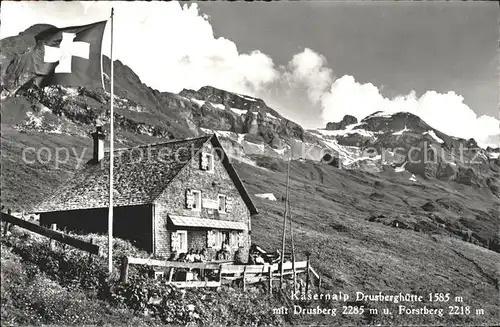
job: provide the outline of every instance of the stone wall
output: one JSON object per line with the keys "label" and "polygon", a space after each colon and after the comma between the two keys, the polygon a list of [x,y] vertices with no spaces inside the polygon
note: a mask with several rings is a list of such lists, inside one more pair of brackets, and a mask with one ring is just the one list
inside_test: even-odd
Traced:
{"label": "stone wall", "polygon": [[[246,222],[248,230],[243,231],[244,242],[245,246],[242,250],[247,252],[250,245],[249,231],[251,227],[250,218],[250,212],[222,163],[215,154],[214,159],[214,171],[210,172],[200,169],[200,156],[196,155],[162,193],[155,201],[154,205],[155,255],[167,258],[171,254],[170,241],[170,233],[176,227],[167,227],[167,214],[209,219]],[[218,194],[226,195],[232,199],[232,209],[230,213],[219,213],[218,210],[202,208],[200,212],[185,208],[185,193],[188,188],[192,190],[200,190],[203,198],[218,200]],[[188,231],[188,248],[202,249],[207,247],[207,236],[206,230],[201,231],[193,229],[179,227],[179,229]],[[213,148],[211,142],[207,142],[202,150],[212,152]],[[207,249],[210,255],[214,255],[215,249]]]}

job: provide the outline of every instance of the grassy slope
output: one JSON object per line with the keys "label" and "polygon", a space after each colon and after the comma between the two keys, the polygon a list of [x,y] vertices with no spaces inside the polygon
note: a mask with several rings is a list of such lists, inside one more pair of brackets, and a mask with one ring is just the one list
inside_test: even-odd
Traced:
{"label": "grassy slope", "polygon": [[[442,198],[456,200],[464,212],[470,212],[470,208],[481,208],[481,212],[494,212],[494,221],[486,221],[486,226],[498,226],[498,201],[488,193],[465,187],[459,193],[453,188],[457,185],[436,184],[424,181],[418,185],[396,177],[388,178],[360,172],[340,170],[327,165],[293,162],[290,195],[294,227],[294,236],[298,255],[303,258],[305,249],[312,252],[312,264],[326,279],[325,287],[333,292],[343,291],[353,294],[357,291],[394,293],[415,291],[424,294],[431,292],[449,292],[454,296],[463,296],[465,304],[484,309],[487,314],[483,317],[468,318],[447,316],[442,322],[453,320],[457,322],[482,323],[500,321],[500,315],[497,310],[500,254],[472,244],[450,237],[446,234],[424,233],[395,228],[366,220],[374,213],[409,221],[422,219],[426,216],[419,207],[427,202]],[[254,198],[261,214],[252,221],[253,241],[269,249],[281,248],[281,236],[283,203]],[[267,170],[242,164],[236,165],[251,194],[267,192],[272,192],[279,198],[284,195],[286,176],[284,172],[271,172]],[[438,323],[440,318],[425,318],[413,317],[410,321],[403,317],[379,318],[373,322],[386,323]],[[443,209],[440,216],[446,220],[453,221],[457,219],[457,214]],[[377,192],[384,195],[380,198],[369,196]],[[336,321],[328,317],[323,317],[325,323]],[[344,323],[352,322],[349,317]],[[373,303],[365,303],[373,308]],[[485,219],[493,217],[485,215]]]}
{"label": "grassy slope", "polygon": [[[49,134],[35,131],[23,132],[14,129],[7,124],[1,123],[1,146],[2,165],[1,169],[2,204],[15,210],[22,209],[29,211],[32,206],[45,198],[59,185],[70,176],[74,170],[78,169],[78,160],[74,153],[83,158],[82,165],[92,158],[92,142],[90,138],[85,138],[63,134]],[[160,139],[144,135],[137,135],[126,131],[118,130],[117,138],[128,140],[126,144],[115,144],[116,148],[136,145],[142,143],[153,143],[160,142]],[[51,150],[51,157],[47,157],[47,152],[41,152],[41,161],[36,159],[35,152],[31,150],[26,152],[26,158],[29,162],[24,162],[22,158],[23,150],[32,147],[37,151],[44,146]],[[62,150],[60,156],[62,162],[56,164],[55,154],[58,148]],[[65,162],[65,154],[63,149],[67,149],[69,156]]]}
{"label": "grassy slope", "polygon": [[[2,265],[1,274],[1,325],[77,325],[134,326],[185,325],[189,323],[218,326],[235,325],[283,325],[283,318],[272,314],[271,307],[279,306],[279,302],[275,299],[263,296],[261,291],[254,289],[248,292],[230,288],[224,288],[218,292],[210,289],[179,291],[164,283],[147,277],[149,270],[142,266],[131,266],[129,271],[130,283],[126,284],[118,282],[120,259],[125,255],[148,258],[149,254],[135,248],[127,241],[115,239],[114,246],[114,273],[111,278],[107,278],[107,266],[105,257],[90,257],[87,253],[68,247],[56,245],[55,249],[50,249],[46,238],[14,227],[8,235],[0,240]],[[81,238],[88,239],[92,237],[95,244],[106,247],[106,236],[92,234]],[[151,303],[150,297],[155,297],[161,302]],[[193,311],[187,310],[190,305]]]}
{"label": "grassy slope", "polygon": [[[438,206],[438,215],[449,224],[460,226],[464,221],[476,226],[475,230],[485,237],[494,233],[498,224],[498,200],[485,189],[475,189],[456,184],[420,181],[420,185],[408,182],[408,176],[385,174],[381,176],[361,172],[341,170],[322,164],[294,162],[292,166],[291,201],[294,221],[296,248],[300,257],[307,248],[312,251],[313,266],[324,276],[327,289],[346,292],[365,291],[389,291],[395,293],[408,291],[429,292],[451,292],[454,296],[463,295],[466,304],[485,309],[487,316],[472,319],[470,323],[494,322],[500,319],[494,310],[498,296],[498,270],[495,263],[500,261],[500,255],[477,246],[447,236],[446,232],[435,229],[434,235],[393,228],[380,223],[366,221],[370,216],[384,214],[388,222],[395,217],[410,222],[428,219],[420,207],[427,202],[443,198],[455,205],[447,209]],[[2,123],[2,203],[25,208],[40,200],[68,176],[77,162],[73,157],[68,164],[56,169],[54,163],[33,165],[22,163],[19,156],[25,146],[65,146],[79,148],[90,146],[89,139],[33,132],[28,134],[18,132]],[[253,241],[269,249],[280,248],[283,202],[275,202],[254,198],[261,214],[253,220]],[[286,177],[283,171],[277,172],[235,163],[251,194],[272,192],[279,198],[284,195]],[[437,323],[431,320],[401,320],[405,323]],[[373,322],[397,323],[401,316]],[[332,323],[335,318],[323,317],[325,323]],[[147,142],[152,140],[135,138],[134,142]],[[353,317],[347,317],[344,322],[352,322]]]}

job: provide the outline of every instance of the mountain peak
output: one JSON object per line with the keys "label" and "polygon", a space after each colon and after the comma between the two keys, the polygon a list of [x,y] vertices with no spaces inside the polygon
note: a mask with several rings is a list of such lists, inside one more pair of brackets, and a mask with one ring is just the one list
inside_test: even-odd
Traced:
{"label": "mountain peak", "polygon": [[341,121],[339,122],[328,122],[325,129],[328,130],[338,130],[345,129],[346,126],[358,123],[358,122],[357,118],[351,115],[345,115]]}

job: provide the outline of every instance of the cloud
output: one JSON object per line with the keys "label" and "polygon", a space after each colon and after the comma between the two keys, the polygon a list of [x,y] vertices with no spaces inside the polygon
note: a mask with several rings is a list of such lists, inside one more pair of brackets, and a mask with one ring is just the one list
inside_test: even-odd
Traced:
{"label": "cloud", "polygon": [[327,92],[322,95],[320,101],[322,108],[322,116],[325,122],[338,121],[342,119],[344,115],[349,114],[361,119],[376,111],[399,112],[409,112],[417,115],[433,127],[449,135],[466,138],[474,138],[479,141],[487,142],[492,134],[500,134],[500,120],[485,115],[478,117],[471,108],[466,105],[462,96],[454,92],[442,93],[434,91],[428,91],[419,97],[413,92],[390,99],[383,96],[375,85],[368,83],[363,84],[358,82],[351,76],[345,75],[335,81]]}
{"label": "cloud", "polygon": [[[178,92],[184,88],[197,88],[207,85],[233,90],[237,92],[255,93],[278,78],[279,74],[271,58],[258,50],[247,53],[239,53],[235,43],[222,37],[216,38],[206,15],[201,14],[196,4],[182,6],[177,2],[103,2],[49,3],[6,2],[2,9],[2,37],[14,35],[36,23],[48,23],[59,27],[86,24],[91,22],[108,19],[112,5],[115,9],[114,24],[114,58],[122,61],[138,74],[143,82],[154,88],[164,91]],[[109,56],[110,34],[108,23],[103,44],[103,52]],[[13,18],[23,16],[22,20]]]}
{"label": "cloud", "polygon": [[317,102],[325,91],[331,84],[333,80],[333,71],[328,66],[327,60],[324,56],[319,54],[308,48],[306,48],[300,53],[296,54],[288,64],[287,78],[296,85],[302,85],[306,88],[309,98],[313,103]]}

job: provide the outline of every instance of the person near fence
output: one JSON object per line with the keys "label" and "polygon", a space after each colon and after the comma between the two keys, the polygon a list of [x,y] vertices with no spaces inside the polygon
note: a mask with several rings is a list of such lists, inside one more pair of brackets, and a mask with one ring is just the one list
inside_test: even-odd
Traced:
{"label": "person near fence", "polygon": [[207,260],[207,254],[206,254],[207,252],[205,248],[203,248],[200,252],[198,257],[198,261],[201,262],[206,262]]}
{"label": "person near fence", "polygon": [[186,261],[189,262],[194,262],[195,260],[195,253],[194,249],[191,248],[189,251],[189,252],[186,256]]}
{"label": "person near fence", "polygon": [[255,261],[255,256],[257,255],[253,254],[249,254],[248,264],[250,265],[254,265],[256,264]]}
{"label": "person near fence", "polygon": [[245,264],[244,258],[244,254],[243,247],[239,247],[237,251],[235,253],[234,258],[235,264]]}
{"label": "person near fence", "polygon": [[193,258],[194,260],[192,261],[196,262],[200,262],[200,254],[201,250],[195,250]]}
{"label": "person near fence", "polygon": [[178,262],[186,262],[186,253],[180,253],[178,258],[177,259]]}
{"label": "person near fence", "polygon": [[170,255],[170,258],[169,256],[168,261],[177,261],[177,255],[178,257],[177,251],[173,251]]}
{"label": "person near fence", "polygon": [[265,263],[265,261],[263,257],[259,254],[258,253],[255,259],[255,264],[260,265],[264,265]]}

